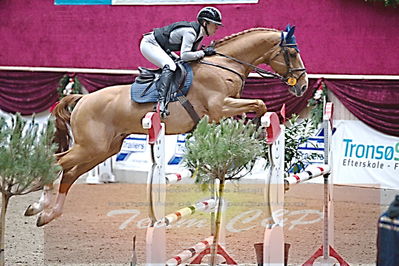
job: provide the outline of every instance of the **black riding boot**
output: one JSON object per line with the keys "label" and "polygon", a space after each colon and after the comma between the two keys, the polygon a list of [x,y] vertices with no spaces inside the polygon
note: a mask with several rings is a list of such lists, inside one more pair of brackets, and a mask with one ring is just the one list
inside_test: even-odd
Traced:
{"label": "black riding boot", "polygon": [[161,76],[158,85],[159,98],[158,101],[160,105],[160,111],[161,115],[163,118],[169,115],[169,111],[167,109],[167,104],[166,99],[168,92],[170,88],[171,80],[174,73],[170,68],[169,65],[165,65],[162,70]]}

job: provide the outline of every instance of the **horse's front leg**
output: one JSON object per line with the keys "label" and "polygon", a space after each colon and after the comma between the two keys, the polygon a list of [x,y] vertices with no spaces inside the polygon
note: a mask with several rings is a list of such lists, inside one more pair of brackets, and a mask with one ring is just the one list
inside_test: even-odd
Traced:
{"label": "horse's front leg", "polygon": [[48,185],[44,185],[41,196],[38,202],[32,203],[34,204],[29,205],[24,214],[26,216],[32,216],[37,214],[41,212],[45,209],[49,207],[51,203],[52,194],[53,188],[53,184],[46,184]]}
{"label": "horse's front leg", "polygon": [[266,106],[262,100],[256,99],[239,99],[228,97],[224,99],[222,110],[222,115],[225,117],[230,117],[238,115],[240,115],[243,113],[252,112],[256,112],[256,116],[261,116],[267,112],[267,110]]}

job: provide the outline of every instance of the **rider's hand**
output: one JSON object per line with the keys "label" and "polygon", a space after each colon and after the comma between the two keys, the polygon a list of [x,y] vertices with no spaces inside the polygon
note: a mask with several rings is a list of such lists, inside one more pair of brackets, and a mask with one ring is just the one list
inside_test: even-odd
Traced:
{"label": "rider's hand", "polygon": [[211,56],[216,54],[216,52],[213,46],[209,46],[207,47],[203,50],[206,57],[207,56]]}

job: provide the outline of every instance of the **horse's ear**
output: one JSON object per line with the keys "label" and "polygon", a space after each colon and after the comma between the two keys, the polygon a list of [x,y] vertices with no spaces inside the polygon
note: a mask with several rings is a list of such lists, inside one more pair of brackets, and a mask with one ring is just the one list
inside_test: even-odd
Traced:
{"label": "horse's ear", "polygon": [[287,29],[286,27],[287,33],[286,40],[290,40],[294,35],[295,30],[295,26],[292,26],[292,27],[289,25],[287,25]]}
{"label": "horse's ear", "polygon": [[281,32],[281,39],[280,46],[283,46],[284,44],[291,43],[293,39],[292,39],[294,35],[295,30],[295,26],[290,26],[292,25],[288,24],[285,29],[285,30]]}
{"label": "horse's ear", "polygon": [[289,23],[286,27],[285,31],[282,31],[281,34],[281,39],[280,46],[288,46],[294,48],[299,52],[299,50],[296,43],[296,39],[294,35],[295,30],[295,26],[291,26]]}
{"label": "horse's ear", "polygon": [[280,46],[284,46],[285,42],[285,40],[286,32],[284,31],[281,32],[281,37]]}

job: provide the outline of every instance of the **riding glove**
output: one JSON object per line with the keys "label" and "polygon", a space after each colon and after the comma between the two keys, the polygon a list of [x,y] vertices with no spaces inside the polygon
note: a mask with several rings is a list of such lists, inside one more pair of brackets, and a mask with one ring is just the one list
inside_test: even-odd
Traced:
{"label": "riding glove", "polygon": [[213,46],[209,46],[207,47],[203,50],[206,57],[207,56],[211,56],[216,54],[216,51],[214,47]]}

